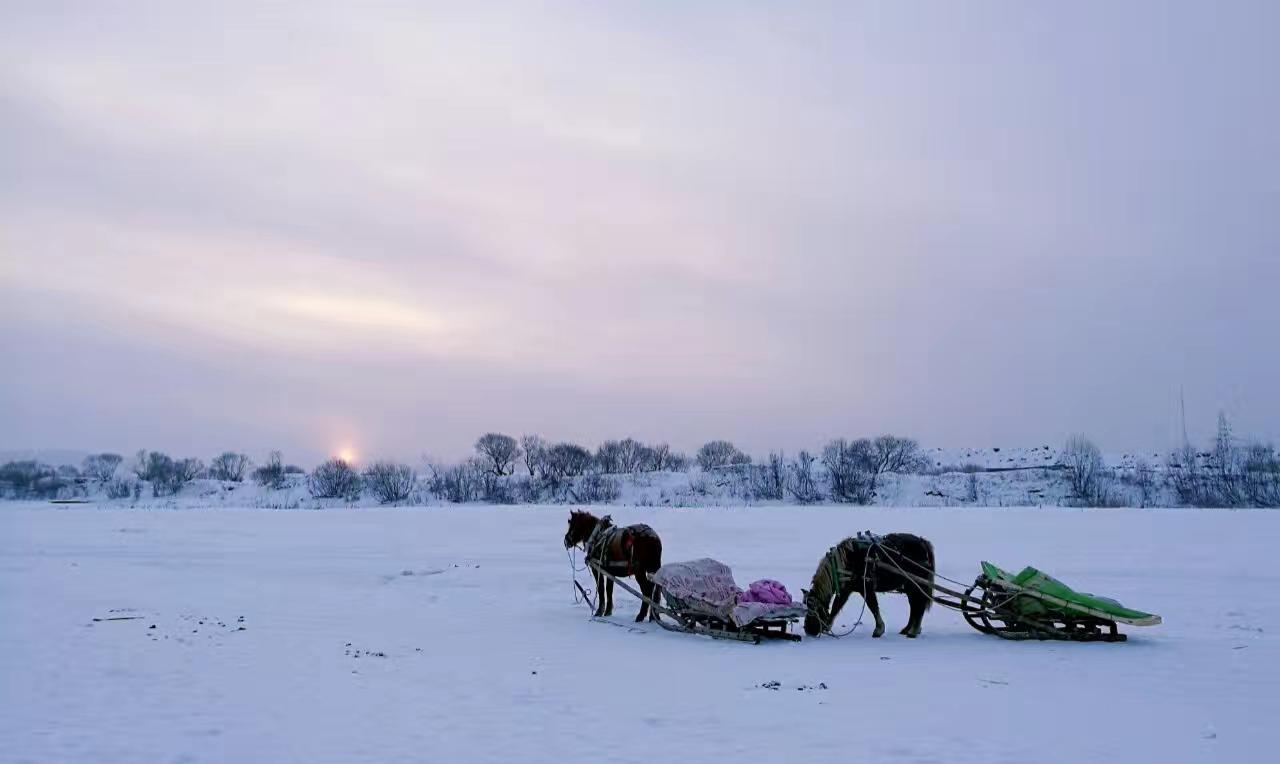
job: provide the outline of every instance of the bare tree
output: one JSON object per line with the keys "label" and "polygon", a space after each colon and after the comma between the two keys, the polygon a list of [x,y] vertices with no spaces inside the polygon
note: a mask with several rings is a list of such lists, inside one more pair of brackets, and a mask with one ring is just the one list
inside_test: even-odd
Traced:
{"label": "bare tree", "polygon": [[1134,462],[1133,471],[1133,482],[1139,493],[1139,500],[1142,507],[1150,506],[1154,498],[1156,485],[1154,469],[1146,459],[1139,458]]}
{"label": "bare tree", "polygon": [[242,482],[250,465],[250,461],[247,455],[227,451],[214,458],[210,465],[210,477],[217,480],[236,482]]}
{"label": "bare tree", "polygon": [[642,463],[641,467],[644,471],[655,472],[664,470],[669,468],[669,463],[671,455],[671,451],[669,445],[665,443],[658,444],[645,448],[642,454]]}
{"label": "bare tree", "polygon": [[487,433],[479,438],[475,445],[476,452],[487,461],[489,469],[498,477],[513,474],[516,461],[521,456],[521,450],[515,438],[504,434],[496,433]]}
{"label": "bare tree", "polygon": [[525,466],[530,477],[537,478],[542,472],[548,444],[540,437],[536,435],[523,435],[520,444],[522,448]]}
{"label": "bare tree", "polygon": [[619,442],[619,472],[631,474],[641,471],[642,463],[645,457],[646,446],[631,438],[626,438]]}
{"label": "bare tree", "polygon": [[83,464],[83,472],[89,479],[105,483],[113,478],[117,469],[123,460],[120,455],[112,453],[103,453],[85,457]]}
{"label": "bare tree", "polygon": [[559,443],[548,449],[546,457],[546,473],[547,477],[558,480],[579,476],[585,473],[591,466],[593,462],[593,457],[590,451],[583,447],[572,443]]}
{"label": "bare tree", "polygon": [[1188,443],[1184,445],[1169,455],[1166,464],[1166,471],[1169,482],[1177,495],[1180,503],[1186,506],[1210,506],[1206,493],[1206,482],[1199,455],[1194,447]]}
{"label": "bare tree", "polygon": [[1096,445],[1083,435],[1073,435],[1067,440],[1060,457],[1061,462],[1066,469],[1069,485],[1076,499],[1089,506],[1099,505],[1098,500],[1104,488],[1103,484],[1105,465],[1100,451]]}
{"label": "bare tree", "polygon": [[596,469],[603,474],[614,474],[621,471],[621,443],[616,440],[606,440],[601,443],[597,449],[594,458]]}
{"label": "bare tree", "polygon": [[886,434],[879,436],[872,441],[876,475],[888,472],[899,473],[916,473],[925,467],[925,461],[920,454],[918,442],[913,439]]}
{"label": "bare tree", "polygon": [[699,466],[703,471],[709,471],[732,465],[747,464],[751,461],[749,457],[730,442],[723,440],[713,440],[704,444],[697,452],[696,459]]}
{"label": "bare tree", "polygon": [[412,495],[418,476],[409,466],[392,462],[380,461],[369,465],[364,472],[364,484],[382,504],[387,504],[405,501]]}

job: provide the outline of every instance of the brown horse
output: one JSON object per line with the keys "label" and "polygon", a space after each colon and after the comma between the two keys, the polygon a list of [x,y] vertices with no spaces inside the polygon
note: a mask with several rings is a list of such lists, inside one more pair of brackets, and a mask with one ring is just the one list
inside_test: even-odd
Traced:
{"label": "brown horse", "polygon": [[[635,576],[642,593],[649,601],[658,602],[660,588],[649,579],[661,566],[662,541],[649,525],[640,524],[623,527],[615,526],[610,516],[599,518],[586,511],[571,511],[564,540],[565,549],[581,545],[588,561],[598,564],[614,576],[622,577]],[[594,615],[598,617],[612,615],[614,582],[593,568],[598,602]],[[635,621],[642,622],[647,616],[652,620],[660,620],[657,611],[650,608],[647,601],[643,601]]]}
{"label": "brown horse", "polygon": [[[907,594],[910,606],[909,624],[899,633],[913,639],[920,634],[922,618],[932,603],[932,584],[935,568],[934,550],[929,540],[910,534],[892,534],[877,536],[868,533],[845,539],[826,553],[820,562],[809,590],[802,590],[808,611],[804,626],[805,632],[811,637],[830,630],[836,617],[850,596],[855,593],[862,595],[875,620],[874,638],[882,637],[885,629],[876,596],[877,592],[899,592]],[[928,585],[918,583],[899,574],[899,570],[927,579]],[[881,567],[880,560],[890,567]]]}

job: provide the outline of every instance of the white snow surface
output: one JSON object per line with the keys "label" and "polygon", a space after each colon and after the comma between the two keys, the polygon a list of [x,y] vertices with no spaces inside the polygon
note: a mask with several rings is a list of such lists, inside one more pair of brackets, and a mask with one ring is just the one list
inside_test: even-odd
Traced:
{"label": "white snow surface", "polygon": [[[1125,644],[1014,643],[979,634],[949,610],[933,608],[917,641],[896,635],[907,619],[904,596],[881,596],[889,633],[874,641],[866,624],[850,636],[752,646],[632,625],[638,603],[619,589],[615,616],[597,623],[573,600],[568,559],[562,547],[566,507],[455,507],[303,510],[219,509],[176,511],[12,504],[0,506],[0,760],[8,762],[306,762],[855,761],[924,762],[1263,761],[1274,746],[1276,698],[1280,696],[1280,576],[1274,568],[1280,513],[1260,511],[789,507],[676,509],[604,507],[619,523],[647,522],[661,534],[669,562],[711,555],[730,564],[740,582],[775,577],[797,595],[830,545],[860,530],[918,532],[934,541],[942,575],[971,582],[984,558],[1010,569],[1033,563],[1070,584],[1164,616],[1161,627],[1129,628]],[[844,628],[858,617],[857,597],[837,621]]]}

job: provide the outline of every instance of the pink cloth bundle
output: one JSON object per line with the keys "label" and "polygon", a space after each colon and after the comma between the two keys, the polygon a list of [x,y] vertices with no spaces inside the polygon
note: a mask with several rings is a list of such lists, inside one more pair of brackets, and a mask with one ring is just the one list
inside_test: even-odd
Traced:
{"label": "pink cloth bundle", "polygon": [[784,585],[776,581],[768,579],[762,579],[751,583],[746,591],[739,596],[739,602],[755,602],[769,604],[788,605],[793,603],[793,599],[786,589]]}

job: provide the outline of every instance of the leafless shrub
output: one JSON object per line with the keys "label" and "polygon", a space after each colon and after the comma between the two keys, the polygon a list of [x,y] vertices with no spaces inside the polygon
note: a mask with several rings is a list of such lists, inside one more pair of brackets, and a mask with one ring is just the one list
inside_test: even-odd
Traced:
{"label": "leafless shrub", "polygon": [[876,452],[870,440],[863,438],[851,442],[839,437],[824,447],[822,461],[828,475],[832,499],[838,502],[868,504],[874,499],[878,479]]}
{"label": "leafless shrub", "polygon": [[428,491],[439,500],[455,503],[463,503],[481,500],[492,494],[492,489],[497,481],[497,476],[493,475],[491,464],[476,456],[460,464],[450,466],[430,465],[431,476],[428,482]]}
{"label": "leafless shrub", "polygon": [[641,469],[648,472],[671,471],[677,471],[682,468],[679,464],[682,459],[687,467],[687,457],[672,452],[669,445],[665,443],[660,443],[652,446],[645,447],[641,455]]}
{"label": "leafless shrub", "polygon": [[209,471],[211,479],[235,482],[242,482],[250,465],[248,455],[228,451],[219,455],[212,460]]}
{"label": "leafless shrub", "polygon": [[114,477],[117,469],[122,462],[122,456],[112,453],[102,453],[86,457],[83,462],[83,472],[86,477],[97,482],[105,483]]}
{"label": "leafless shrub", "polygon": [[0,467],[0,495],[6,495],[18,499],[46,498],[50,499],[58,497],[59,493],[67,489],[69,485],[68,481],[57,474],[57,470],[49,465],[32,460],[21,460],[7,463]]}
{"label": "leafless shrub", "polygon": [[517,460],[521,454],[521,450],[515,438],[504,434],[496,433],[489,433],[480,437],[475,444],[475,450],[480,457],[485,460],[488,468],[497,477],[512,474]]}
{"label": "leafless shrub", "polygon": [[360,474],[344,460],[335,458],[325,462],[314,469],[308,479],[308,489],[313,498],[324,499],[340,498],[349,501],[353,501],[359,498],[362,490],[362,482]]}
{"label": "leafless shrub", "polygon": [[751,459],[730,442],[723,440],[714,440],[706,443],[697,451],[696,460],[700,468],[706,472],[732,465],[749,464]]}
{"label": "leafless shrub", "polygon": [[778,501],[783,499],[787,490],[788,472],[785,458],[781,453],[771,452],[764,463],[757,465],[742,465],[747,479],[746,498],[753,500]]}
{"label": "leafless shrub", "polygon": [[137,481],[119,478],[111,478],[105,485],[105,491],[108,499],[125,499],[138,493]]}
{"label": "leafless shrub", "polygon": [[198,459],[191,458],[176,460],[161,452],[149,452],[142,450],[138,452],[135,473],[139,480],[147,481],[152,486],[152,494],[157,497],[177,494],[184,485],[195,479],[203,469],[203,463]]}
{"label": "leafless shrub", "polygon": [[617,481],[607,476],[595,473],[582,475],[572,490],[577,502],[595,504],[609,503],[615,501],[620,496],[621,490]]}
{"label": "leafless shrub", "polygon": [[1134,461],[1132,473],[1132,483],[1137,492],[1141,507],[1147,507],[1151,505],[1155,497],[1156,489],[1155,471],[1149,462],[1145,459],[1140,458]]}
{"label": "leafless shrub", "polygon": [[409,499],[413,492],[417,478],[416,474],[409,466],[387,461],[380,461],[369,465],[364,471],[364,484],[381,504],[397,503]]}
{"label": "leafless shrub", "polygon": [[289,470],[282,465],[281,455],[279,451],[271,451],[266,462],[251,472],[252,479],[259,485],[275,491],[285,486],[285,476]]}
{"label": "leafless shrub", "polygon": [[1189,443],[1169,456],[1167,467],[1169,482],[1183,505],[1204,507],[1280,506],[1280,465],[1271,446],[1259,444],[1239,445],[1233,435],[1230,423],[1224,415],[1220,415],[1217,432],[1212,450],[1199,454]]}
{"label": "leafless shrub", "polygon": [[787,488],[796,501],[803,504],[814,503],[820,501],[822,497],[821,490],[814,476],[813,465],[816,460],[808,451],[802,450],[789,466],[788,473]]}
{"label": "leafless shrub", "polygon": [[1280,461],[1272,445],[1252,444],[1246,450],[1243,473],[1244,492],[1250,504],[1257,507],[1275,508],[1280,507]]}

